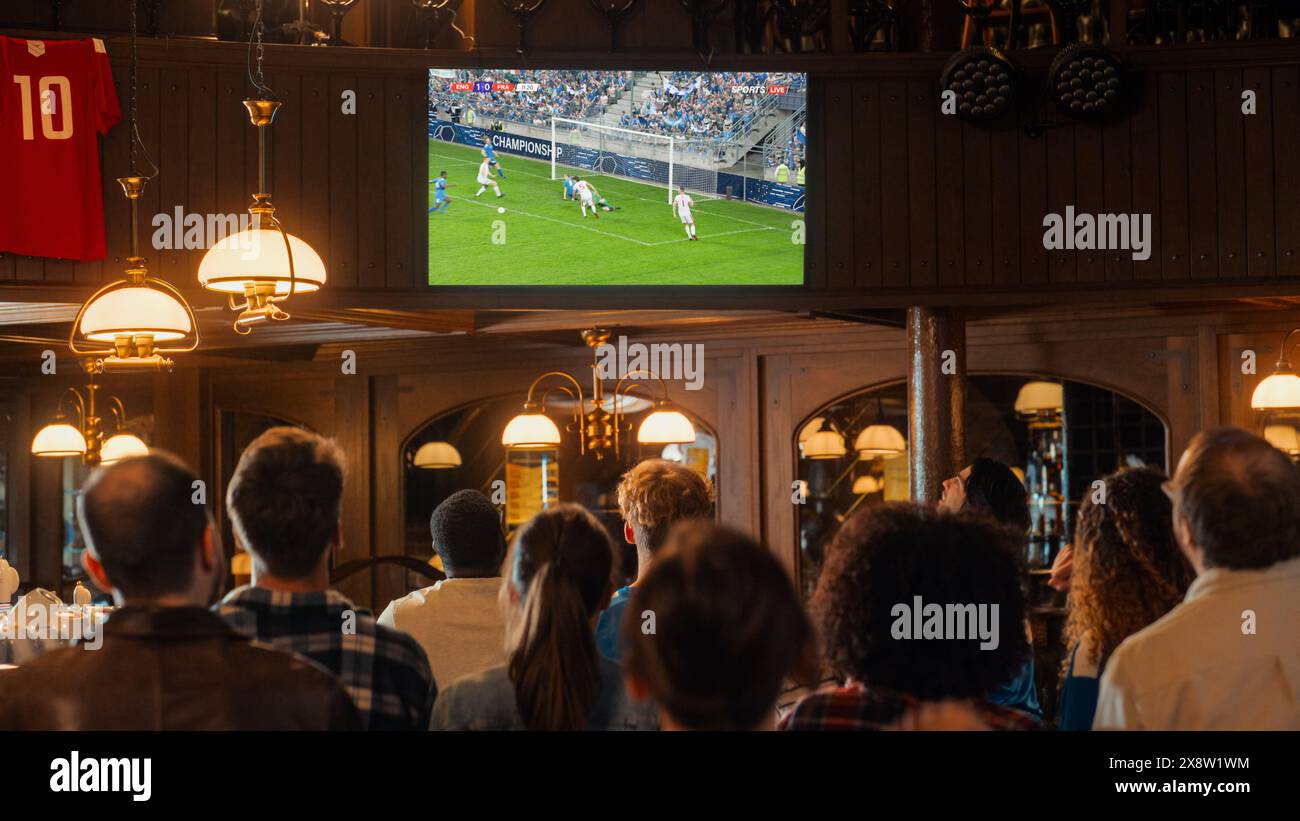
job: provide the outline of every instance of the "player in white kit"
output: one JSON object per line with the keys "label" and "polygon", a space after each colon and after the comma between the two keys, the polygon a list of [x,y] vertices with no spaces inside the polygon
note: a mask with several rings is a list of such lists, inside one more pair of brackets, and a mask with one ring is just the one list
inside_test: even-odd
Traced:
{"label": "player in white kit", "polygon": [[574,192],[578,196],[583,217],[585,218],[587,214],[587,210],[590,209],[594,218],[599,219],[598,210],[595,203],[595,198],[597,194],[596,189],[587,181],[578,177],[574,177]]}
{"label": "player in white kit", "polygon": [[673,199],[673,208],[675,213],[680,219],[689,240],[694,241],[698,240],[691,210],[694,204],[692,198],[686,193],[684,186],[678,185],[678,195]]}
{"label": "player in white kit", "polygon": [[489,160],[485,157],[479,168],[477,176],[477,181],[480,185],[478,192],[474,195],[477,197],[483,193],[488,187],[492,188],[499,199],[503,195],[497,183],[493,177],[490,165]]}

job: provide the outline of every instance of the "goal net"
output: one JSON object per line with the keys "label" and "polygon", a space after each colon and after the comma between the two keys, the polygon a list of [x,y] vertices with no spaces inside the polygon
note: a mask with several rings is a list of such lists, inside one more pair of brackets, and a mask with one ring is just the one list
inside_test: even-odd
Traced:
{"label": "goal net", "polygon": [[551,120],[551,179],[557,179],[574,172],[618,177],[663,187],[671,204],[678,184],[698,195],[713,197],[717,195],[717,168],[709,153],[672,137],[554,116]]}

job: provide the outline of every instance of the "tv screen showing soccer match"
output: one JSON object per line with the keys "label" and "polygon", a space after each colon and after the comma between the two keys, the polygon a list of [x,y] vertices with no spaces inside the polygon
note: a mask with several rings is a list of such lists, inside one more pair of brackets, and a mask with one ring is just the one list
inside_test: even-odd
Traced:
{"label": "tv screen showing soccer match", "polygon": [[428,151],[428,215],[429,283],[438,286],[563,286],[803,285],[807,77],[801,73],[572,70],[433,70],[429,74]]}

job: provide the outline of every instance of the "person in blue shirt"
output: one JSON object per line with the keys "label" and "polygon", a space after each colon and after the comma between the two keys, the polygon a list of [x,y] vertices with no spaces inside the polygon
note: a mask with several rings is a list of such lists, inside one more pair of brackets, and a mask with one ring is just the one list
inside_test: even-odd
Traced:
{"label": "person in blue shirt", "polygon": [[431,181],[435,188],[434,195],[434,205],[428,209],[428,214],[445,213],[447,210],[451,200],[447,194],[447,173],[444,169],[436,179]]}
{"label": "person in blue shirt", "polygon": [[1145,467],[1118,471],[1104,478],[1106,493],[1104,504],[1094,504],[1090,494],[1080,506],[1074,540],[1074,556],[1069,585],[1069,613],[1065,633],[1070,652],[1067,673],[1062,683],[1059,728],[1063,730],[1088,730],[1092,727],[1098,699],[1100,679],[1113,652],[1127,638],[1154,623],[1183,601],[1195,574],[1178,547],[1172,528],[1172,503],[1161,487],[1166,477],[1155,469]]}
{"label": "person in blue shirt", "polygon": [[571,201],[574,199],[575,193],[574,187],[575,182],[572,175],[566,174],[564,178],[564,188],[563,199]]}
{"label": "person in blue shirt", "polygon": [[498,176],[503,179],[504,175],[503,169],[500,167],[490,136],[485,136],[483,146],[481,150],[482,155],[488,160],[490,166],[495,169]]}
{"label": "person in blue shirt", "polygon": [[[1008,466],[989,458],[978,458],[957,475],[945,481],[938,508],[946,513],[966,512],[987,516],[1023,536],[1027,534],[1030,522],[1025,487]],[[1013,679],[994,689],[986,698],[990,703],[1015,709],[1041,720],[1042,711],[1037,694],[1034,660],[1031,655]]]}
{"label": "person in blue shirt", "polygon": [[672,525],[680,521],[712,517],[712,490],[708,480],[695,471],[681,464],[660,459],[649,459],[638,464],[624,475],[618,487],[617,498],[624,521],[624,539],[636,547],[637,564],[636,581],[615,591],[608,607],[601,613],[595,631],[597,650],[608,659],[621,662],[626,649],[620,638],[622,621],[637,615],[626,611],[633,597],[633,590],[645,577],[653,563],[654,555],[664,545]]}

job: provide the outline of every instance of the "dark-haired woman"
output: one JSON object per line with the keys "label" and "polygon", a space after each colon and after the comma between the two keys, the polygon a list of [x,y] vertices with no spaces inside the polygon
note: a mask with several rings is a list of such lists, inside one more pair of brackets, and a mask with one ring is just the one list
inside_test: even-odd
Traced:
{"label": "dark-haired woman", "polygon": [[1071,649],[1061,693],[1060,730],[1089,730],[1092,725],[1098,697],[1099,680],[1110,655],[1124,639],[1150,625],[1182,601],[1194,575],[1174,540],[1171,503],[1162,490],[1164,475],[1150,468],[1124,469],[1105,477],[1105,503],[1095,504],[1089,496],[1081,506],[1076,524],[1066,637]]}
{"label": "dark-haired woman", "polygon": [[507,564],[509,571],[503,586],[503,602],[507,609],[507,663],[458,680],[439,696],[432,712],[432,730],[506,730],[657,729],[657,719],[652,706],[630,701],[624,688],[620,666],[597,653],[593,631],[598,614],[607,606],[614,587],[617,554],[607,531],[591,513],[577,505],[561,504],[537,514],[516,535]]}

